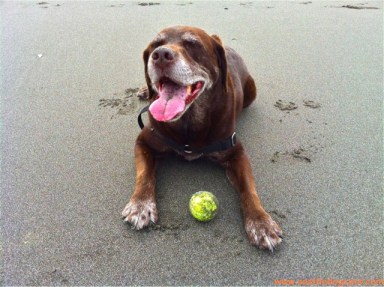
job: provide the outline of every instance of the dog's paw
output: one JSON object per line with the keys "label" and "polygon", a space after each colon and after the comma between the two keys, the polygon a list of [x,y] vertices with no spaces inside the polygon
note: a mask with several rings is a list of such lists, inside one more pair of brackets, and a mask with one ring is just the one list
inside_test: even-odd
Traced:
{"label": "dog's paw", "polygon": [[138,91],[136,95],[141,100],[148,100],[149,98],[149,92],[147,86],[145,86],[141,87]]}
{"label": "dog's paw", "polygon": [[124,209],[122,213],[123,220],[130,223],[134,229],[140,230],[147,226],[151,223],[156,223],[158,218],[158,214],[157,210],[156,203],[152,201],[135,201],[131,200]]}
{"label": "dog's paw", "polygon": [[261,249],[268,249],[273,252],[273,251],[282,241],[282,230],[272,218],[267,214],[261,217],[256,217],[256,219],[252,218],[247,218],[245,221],[245,229],[249,240],[251,244],[257,246]]}

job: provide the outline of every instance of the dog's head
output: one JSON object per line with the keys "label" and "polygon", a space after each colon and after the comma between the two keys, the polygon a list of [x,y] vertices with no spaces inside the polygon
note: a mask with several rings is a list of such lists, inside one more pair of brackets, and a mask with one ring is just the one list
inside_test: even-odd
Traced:
{"label": "dog's head", "polygon": [[143,56],[145,65],[145,75],[148,87],[150,100],[153,101],[149,109],[153,117],[158,121],[168,122],[178,120],[199,97],[206,95],[209,90],[219,85],[225,93],[227,74],[227,66],[224,47],[219,37],[215,35],[211,36],[199,28],[183,26],[177,26],[163,29],[148,46],[144,52]]}

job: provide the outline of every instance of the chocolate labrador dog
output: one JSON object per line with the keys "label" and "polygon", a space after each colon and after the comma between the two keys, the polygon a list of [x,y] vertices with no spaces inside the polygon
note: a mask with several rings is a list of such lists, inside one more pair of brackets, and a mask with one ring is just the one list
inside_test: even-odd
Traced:
{"label": "chocolate labrador dog", "polygon": [[224,47],[218,35],[210,35],[196,27],[177,26],[163,29],[147,47],[143,54],[147,87],[145,93],[150,103],[142,112],[149,110],[149,124],[144,126],[139,116],[139,123],[143,128],[135,143],[136,185],[134,193],[122,213],[123,219],[139,230],[158,220],[155,192],[155,171],[158,155],[170,152],[175,152],[190,161],[204,156],[217,161],[225,168],[228,177],[239,194],[243,215],[245,229],[251,244],[272,251],[282,240],[282,232],[280,228],[263,207],[256,191],[256,187],[249,159],[242,145],[236,138],[235,131],[236,121],[242,110],[251,104],[256,98],[256,85],[241,57],[232,48]]}

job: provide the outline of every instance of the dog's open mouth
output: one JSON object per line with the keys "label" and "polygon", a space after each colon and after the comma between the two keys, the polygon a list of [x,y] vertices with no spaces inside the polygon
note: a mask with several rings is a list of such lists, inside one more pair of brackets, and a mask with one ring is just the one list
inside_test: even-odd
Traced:
{"label": "dog's open mouth", "polygon": [[201,93],[204,87],[204,81],[198,81],[190,85],[180,85],[166,78],[160,80],[156,86],[158,91],[158,98],[150,105],[149,110],[152,116],[158,121],[173,121],[178,119]]}

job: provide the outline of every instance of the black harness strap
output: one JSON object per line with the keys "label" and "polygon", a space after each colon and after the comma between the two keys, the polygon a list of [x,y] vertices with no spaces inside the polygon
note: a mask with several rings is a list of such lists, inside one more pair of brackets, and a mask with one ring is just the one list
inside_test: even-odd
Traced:
{"label": "black harness strap", "polygon": [[[164,142],[169,146],[176,151],[180,153],[191,154],[193,153],[198,154],[208,154],[214,152],[223,151],[235,146],[236,142],[236,133],[234,132],[231,136],[226,139],[217,142],[205,147],[197,149],[193,148],[189,145],[181,145],[170,139],[163,136],[157,132],[152,128],[151,131]],[[141,110],[138,116],[138,123],[141,129],[145,128],[142,118],[142,114],[147,112],[149,109],[149,104]]]}
{"label": "black harness strap", "polygon": [[142,116],[141,115],[149,110],[149,106],[151,105],[148,105],[143,108],[142,109],[139,114],[138,117],[138,123],[141,129],[145,128],[144,127],[144,124],[142,120]]}

